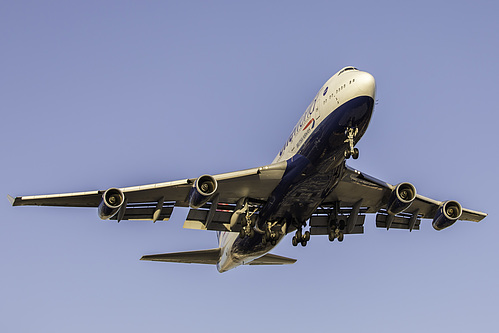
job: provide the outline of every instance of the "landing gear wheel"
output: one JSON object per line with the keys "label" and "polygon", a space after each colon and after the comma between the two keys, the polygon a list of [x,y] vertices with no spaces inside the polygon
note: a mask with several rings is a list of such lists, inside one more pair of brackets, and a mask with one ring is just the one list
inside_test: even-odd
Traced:
{"label": "landing gear wheel", "polygon": [[332,242],[334,241],[335,237],[335,233],[334,231],[330,231],[328,235],[329,241]]}
{"label": "landing gear wheel", "polygon": [[342,242],[344,238],[344,234],[340,232],[338,236],[338,241],[341,242]]}
{"label": "landing gear wheel", "polygon": [[293,246],[297,246],[298,244],[298,242],[295,235],[292,239],[292,244]]}
{"label": "landing gear wheel", "polygon": [[246,234],[244,228],[241,228],[240,232],[239,233],[239,237],[242,239],[244,239]]}
{"label": "landing gear wheel", "polygon": [[300,243],[302,246],[306,246],[307,242],[310,240],[310,236],[311,236],[309,231],[305,231],[303,234],[301,228],[297,229],[296,233],[292,240],[293,245]]}
{"label": "landing gear wheel", "polygon": [[359,155],[359,151],[358,148],[354,148],[353,153],[352,155],[353,159],[358,159]]}
{"label": "landing gear wheel", "polygon": [[300,240],[301,242],[302,238],[302,233],[301,229],[298,229],[295,236],[297,239],[298,240]]}
{"label": "landing gear wheel", "polygon": [[271,245],[274,246],[276,245],[276,240],[271,240]]}
{"label": "landing gear wheel", "polygon": [[359,153],[358,149],[354,148],[355,143],[354,139],[358,133],[358,128],[347,127],[345,131],[346,139],[344,142],[348,144],[348,149],[344,151],[346,152],[344,154],[346,160],[352,156],[355,160],[356,158],[357,160]]}
{"label": "landing gear wheel", "polygon": [[339,223],[339,229],[342,230],[345,228],[346,224],[344,220],[340,220]]}

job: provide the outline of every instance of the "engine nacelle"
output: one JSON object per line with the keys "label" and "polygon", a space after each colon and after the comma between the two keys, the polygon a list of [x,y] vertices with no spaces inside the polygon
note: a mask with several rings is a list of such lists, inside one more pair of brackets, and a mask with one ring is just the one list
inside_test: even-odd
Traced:
{"label": "engine nacelle", "polygon": [[202,206],[211,199],[216,192],[218,187],[218,184],[214,177],[207,175],[203,175],[198,178],[194,183],[189,193],[188,199],[190,208],[198,208]]}
{"label": "engine nacelle", "polygon": [[116,188],[110,188],[103,193],[102,199],[98,207],[98,214],[100,218],[104,220],[108,219],[112,217],[119,211],[125,200],[124,193],[120,190]]}
{"label": "engine nacelle", "polygon": [[395,215],[404,211],[410,206],[416,197],[416,190],[414,186],[410,183],[399,183],[396,187],[392,192],[389,199],[387,206],[387,212],[392,215]]}
{"label": "engine nacelle", "polygon": [[460,204],[456,201],[445,201],[439,208],[433,220],[432,224],[435,230],[439,231],[444,229],[454,224],[458,220],[462,213],[462,208]]}

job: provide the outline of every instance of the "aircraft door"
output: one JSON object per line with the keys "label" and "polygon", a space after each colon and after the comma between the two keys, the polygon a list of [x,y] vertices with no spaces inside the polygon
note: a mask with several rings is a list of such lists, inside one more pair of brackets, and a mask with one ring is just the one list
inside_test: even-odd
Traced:
{"label": "aircraft door", "polygon": [[321,103],[322,103],[322,99],[320,95],[318,95],[315,100],[314,103],[314,108],[313,108],[311,117],[316,120],[320,118],[320,111],[319,111]]}

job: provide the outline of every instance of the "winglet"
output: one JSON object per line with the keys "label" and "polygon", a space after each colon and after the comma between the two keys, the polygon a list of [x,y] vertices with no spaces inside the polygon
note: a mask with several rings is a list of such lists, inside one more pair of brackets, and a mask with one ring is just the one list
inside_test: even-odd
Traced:
{"label": "winglet", "polygon": [[15,201],[15,200],[16,199],[11,196],[7,194],[7,197],[11,205],[13,206]]}

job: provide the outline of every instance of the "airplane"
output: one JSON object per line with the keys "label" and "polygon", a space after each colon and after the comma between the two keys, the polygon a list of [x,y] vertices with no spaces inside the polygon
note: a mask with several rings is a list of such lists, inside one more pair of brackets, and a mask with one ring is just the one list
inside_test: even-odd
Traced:
{"label": "airplane", "polygon": [[306,246],[312,235],[327,235],[330,241],[343,241],[344,235],[363,234],[366,214],[376,214],[376,226],[381,228],[419,230],[422,219],[432,219],[433,229],[443,230],[459,220],[479,222],[486,217],[486,213],[463,208],[456,200],[438,201],[418,194],[414,185],[408,182],[392,185],[347,166],[346,159],[359,157],[359,150],[355,146],[367,130],[374,109],[376,89],[375,79],[370,73],[348,66],[335,73],[320,89],[294,128],[284,145],[270,165],[245,170],[214,175],[205,174],[200,177],[139,186],[60,194],[8,197],[13,206],[35,205],[42,206],[95,207],[102,220],[137,220],[168,221],[175,207],[190,207],[183,228],[217,231],[218,247],[214,249],[149,255],[144,255],[140,260],[167,262],[213,264],[221,273],[242,265],[281,265],[295,263],[295,259],[269,253],[288,233],[294,233],[291,244]]}

